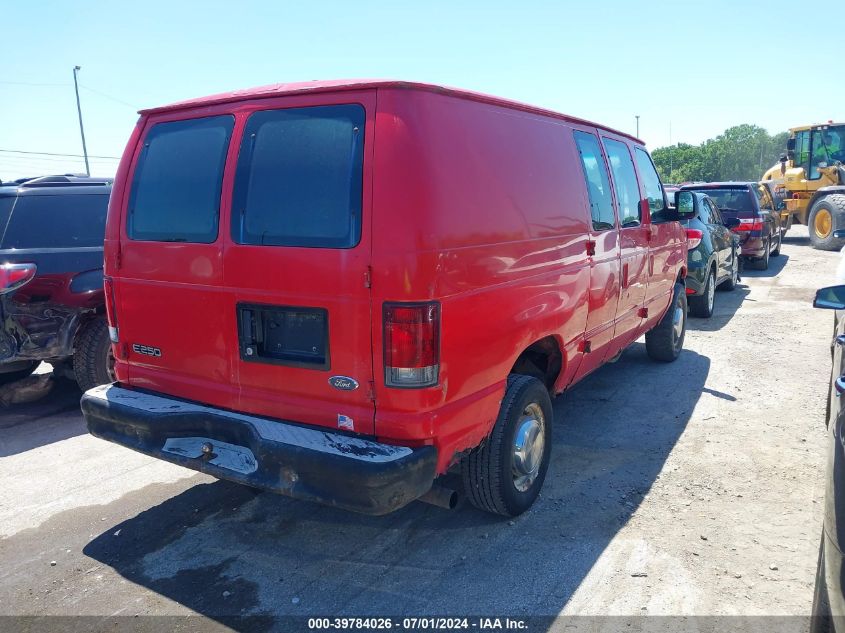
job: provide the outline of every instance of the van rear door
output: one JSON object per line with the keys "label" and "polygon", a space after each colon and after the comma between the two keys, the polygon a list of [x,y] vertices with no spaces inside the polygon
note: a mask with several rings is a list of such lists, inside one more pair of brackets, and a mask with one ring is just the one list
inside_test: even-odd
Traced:
{"label": "van rear door", "polygon": [[131,183],[125,194],[119,255],[113,281],[119,338],[120,379],[130,385],[236,411],[368,434],[373,433],[372,360],[369,287],[371,179],[370,175],[375,109],[375,93],[353,91],[293,96],[154,113],[145,121],[130,169]]}
{"label": "van rear door", "polygon": [[112,202],[108,223],[115,223],[114,210],[120,209],[120,244],[107,246],[107,270],[114,276],[111,285],[116,309],[112,319],[120,340],[116,348],[118,378],[134,386],[226,408],[236,407],[238,392],[236,369],[230,359],[230,348],[237,345],[235,319],[223,281],[222,241],[220,219],[224,172],[234,148],[235,115],[218,110],[217,114],[182,112],[150,116],[144,122],[130,167],[127,185],[114,188],[121,200]]}
{"label": "van rear door", "polygon": [[230,222],[226,229],[223,265],[225,286],[230,289],[228,311],[237,318],[237,345],[230,350],[230,361],[239,376],[238,410],[366,434],[374,434],[374,402],[371,330],[370,273],[371,250],[369,225],[371,201],[369,167],[372,154],[375,102],[372,91],[268,100],[242,112],[243,126],[233,184]]}

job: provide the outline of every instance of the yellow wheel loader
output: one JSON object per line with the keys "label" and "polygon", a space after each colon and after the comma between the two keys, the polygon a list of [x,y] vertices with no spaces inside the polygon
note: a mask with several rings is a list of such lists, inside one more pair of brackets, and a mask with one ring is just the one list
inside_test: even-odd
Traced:
{"label": "yellow wheel loader", "polygon": [[782,197],[785,205],[782,225],[787,226],[790,222],[808,225],[811,244],[815,248],[825,250],[837,250],[845,246],[845,240],[834,237],[835,229],[845,229],[845,144],[845,123],[830,123],[804,126],[789,129],[790,136],[787,142],[787,152],[781,156],[780,162],[771,168],[763,175],[762,182],[774,184],[778,197]]}

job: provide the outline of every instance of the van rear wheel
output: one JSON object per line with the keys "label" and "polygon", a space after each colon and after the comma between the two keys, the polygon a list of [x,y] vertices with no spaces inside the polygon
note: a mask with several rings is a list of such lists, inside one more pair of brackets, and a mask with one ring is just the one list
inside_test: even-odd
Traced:
{"label": "van rear wheel", "polygon": [[680,283],[675,283],[673,291],[672,302],[661,320],[653,329],[646,333],[646,350],[650,358],[662,362],[671,362],[677,359],[682,349],[686,330],[687,312],[686,287]]}
{"label": "van rear wheel", "polygon": [[550,396],[544,384],[536,378],[523,375],[510,375],[507,382],[507,387],[496,422],[491,433],[482,444],[466,455],[461,464],[464,492],[471,503],[479,509],[505,516],[516,516],[526,511],[536,499],[545,479],[551,453],[551,425],[553,416]]}
{"label": "van rear wheel", "polygon": [[77,338],[73,360],[73,370],[77,383],[83,392],[96,386],[109,383],[115,380],[113,372],[114,359],[105,318],[97,318],[84,325]]}

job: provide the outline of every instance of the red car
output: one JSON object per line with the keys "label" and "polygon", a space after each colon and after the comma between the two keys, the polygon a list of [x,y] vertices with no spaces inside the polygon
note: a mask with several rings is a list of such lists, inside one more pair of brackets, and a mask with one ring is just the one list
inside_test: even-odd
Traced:
{"label": "red car", "polygon": [[81,402],[91,434],[224,479],[370,514],[384,514],[419,498],[451,505],[455,495],[432,484],[452,466],[462,473],[465,492],[475,506],[504,515],[519,515],[535,500],[545,476],[551,450],[552,395],[562,392],[646,333],[648,354],[661,361],[673,361],[681,351],[686,325],[686,237],[674,211],[668,209],[659,178],[641,142],[623,133],[574,118],[498,98],[436,86],[387,81],[338,81],[280,85],[219,95],[143,111],[119,167],[108,214],[105,249],[107,307],[114,349],[116,383],[88,391]]}

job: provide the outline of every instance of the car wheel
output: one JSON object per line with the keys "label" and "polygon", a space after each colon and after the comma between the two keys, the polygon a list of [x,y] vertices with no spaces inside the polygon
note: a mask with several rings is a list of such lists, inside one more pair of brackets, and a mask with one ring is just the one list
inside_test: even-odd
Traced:
{"label": "car wheel", "polygon": [[783,237],[783,234],[778,230],[777,244],[775,248],[771,252],[771,256],[775,257],[780,256]]}
{"label": "car wheel", "polygon": [[686,330],[687,312],[687,300],[684,285],[677,282],[674,286],[671,304],[659,323],[645,335],[647,352],[650,358],[662,362],[670,362],[677,359],[682,349]]}
{"label": "car wheel", "polygon": [[472,450],[461,462],[461,469],[464,491],[469,501],[477,508],[499,515],[516,516],[526,511],[536,499],[545,479],[551,453],[551,425],[553,417],[551,401],[548,391],[541,381],[531,376],[511,374],[508,379],[507,387],[496,422],[490,434],[479,447]]}
{"label": "car wheel", "polygon": [[771,238],[766,240],[764,247],[764,255],[761,257],[753,260],[752,264],[754,269],[764,271],[769,268],[770,255],[771,243]]}
{"label": "car wheel", "polygon": [[13,371],[0,373],[0,385],[12,383],[27,377],[33,373],[40,363],[38,361],[34,361],[29,364]]}
{"label": "car wheel", "polygon": [[99,385],[114,382],[114,358],[109,337],[107,324],[105,318],[97,318],[84,325],[77,338],[73,360],[73,369],[78,386],[84,391]]}
{"label": "car wheel", "polygon": [[830,194],[816,201],[811,208],[808,218],[808,225],[810,241],[813,248],[821,250],[838,250],[845,246],[845,240],[834,237],[833,233],[836,228],[841,228],[842,219],[845,215],[845,194]]}
{"label": "car wheel", "polygon": [[703,318],[710,318],[714,312],[716,279],[715,272],[712,267],[707,277],[703,293],[699,296],[692,296],[688,297],[689,311],[692,316]]}
{"label": "car wheel", "polygon": [[810,633],[829,633],[832,629],[831,615],[828,592],[826,583],[824,557],[824,544],[825,536],[823,531],[819,548],[819,552],[815,582],[814,596],[811,614]]}
{"label": "car wheel", "polygon": [[722,283],[721,288],[728,291],[731,291],[735,289],[739,281],[739,257],[735,250],[732,253],[732,264],[731,275],[729,279]]}

